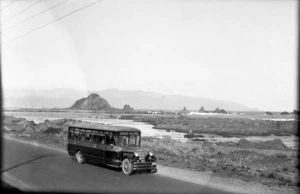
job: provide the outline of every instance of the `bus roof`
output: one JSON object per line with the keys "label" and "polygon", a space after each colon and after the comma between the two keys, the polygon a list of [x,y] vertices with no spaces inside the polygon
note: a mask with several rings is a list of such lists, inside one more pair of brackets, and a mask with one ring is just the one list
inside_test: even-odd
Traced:
{"label": "bus roof", "polygon": [[78,124],[72,124],[68,127],[82,128],[87,129],[101,130],[110,131],[129,131],[140,132],[140,130],[136,128],[123,126],[119,126],[107,125],[100,123],[80,123]]}

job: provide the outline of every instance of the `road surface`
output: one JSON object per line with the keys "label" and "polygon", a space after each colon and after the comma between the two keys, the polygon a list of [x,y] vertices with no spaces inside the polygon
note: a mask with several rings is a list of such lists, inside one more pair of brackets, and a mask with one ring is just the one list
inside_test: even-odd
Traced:
{"label": "road surface", "polygon": [[124,192],[129,193],[228,193],[223,191],[200,185],[160,176],[159,173],[155,174],[150,174],[136,173],[131,176],[126,176],[120,171],[113,168],[91,164],[79,164],[64,152],[23,143],[14,140],[3,138],[3,142],[2,177],[9,177],[17,181],[19,186],[23,189],[33,191],[49,191],[72,192],[113,192],[120,193]]}

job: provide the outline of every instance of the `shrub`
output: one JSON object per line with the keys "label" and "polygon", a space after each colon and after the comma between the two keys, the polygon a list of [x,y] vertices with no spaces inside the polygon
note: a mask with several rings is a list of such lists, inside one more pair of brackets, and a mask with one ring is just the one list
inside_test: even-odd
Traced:
{"label": "shrub", "polygon": [[267,173],[267,178],[276,178],[277,174],[276,172],[271,172]]}
{"label": "shrub", "polygon": [[289,113],[285,111],[280,113],[282,115],[289,115]]}
{"label": "shrub", "polygon": [[220,167],[223,169],[221,170],[226,170],[228,168],[225,166]]}
{"label": "shrub", "polygon": [[288,157],[286,155],[281,153],[277,153],[275,156],[278,158],[286,159]]}
{"label": "shrub", "polygon": [[49,127],[43,132],[46,134],[59,134],[61,132],[61,128],[57,128]]}

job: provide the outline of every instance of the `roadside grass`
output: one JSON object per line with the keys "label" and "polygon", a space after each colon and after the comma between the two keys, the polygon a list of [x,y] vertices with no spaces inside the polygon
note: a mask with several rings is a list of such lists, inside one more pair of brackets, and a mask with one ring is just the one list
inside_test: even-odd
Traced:
{"label": "roadside grass", "polygon": [[[245,150],[247,149],[237,150],[234,149],[226,153],[222,151],[222,146],[211,145],[203,146],[203,142],[191,143],[181,143],[167,139],[159,139],[146,137],[142,138],[143,148],[152,149],[155,154],[158,158],[158,163],[169,166],[197,171],[210,171],[221,176],[238,178],[245,181],[257,181],[267,185],[277,185],[290,186],[294,188],[298,187],[299,177],[296,167],[298,159],[294,156],[292,157],[288,156],[280,151],[273,150],[271,155],[260,153],[260,150]],[[214,147],[214,151],[208,148],[210,146]]]}

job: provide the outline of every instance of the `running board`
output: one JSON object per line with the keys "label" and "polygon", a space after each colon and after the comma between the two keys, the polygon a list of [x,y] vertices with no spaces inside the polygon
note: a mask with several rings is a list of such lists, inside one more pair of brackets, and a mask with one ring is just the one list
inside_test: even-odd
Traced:
{"label": "running board", "polygon": [[120,166],[119,166],[108,164],[105,165],[108,166],[116,168],[120,168]]}

